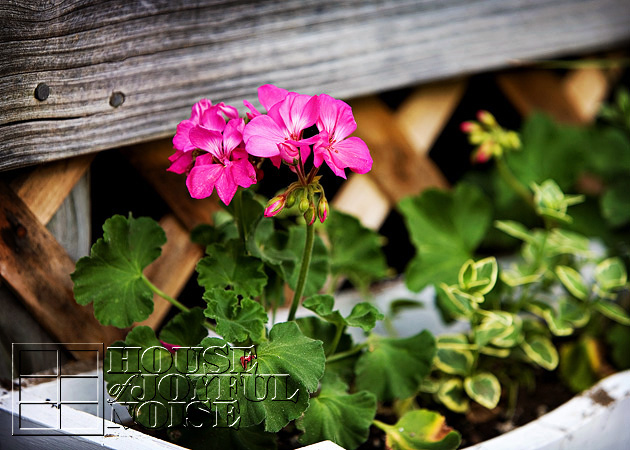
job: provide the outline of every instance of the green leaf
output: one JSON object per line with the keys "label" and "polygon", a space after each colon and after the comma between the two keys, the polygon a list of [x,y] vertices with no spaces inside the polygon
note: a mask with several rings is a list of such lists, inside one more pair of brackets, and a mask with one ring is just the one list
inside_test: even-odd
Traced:
{"label": "green leaf", "polygon": [[523,339],[522,326],[522,320],[518,315],[513,315],[512,318],[513,322],[506,330],[504,333],[492,339],[491,339],[490,343],[498,347],[505,348],[511,348],[516,346],[521,343]]}
{"label": "green leaf", "polygon": [[608,258],[597,265],[595,271],[594,277],[596,282],[598,293],[604,294],[604,296],[612,291],[623,288],[627,282],[627,274],[623,262],[618,258]]}
{"label": "green leaf", "polygon": [[464,293],[455,287],[445,285],[447,284],[442,283],[437,290],[438,295],[442,305],[444,307],[452,314],[457,317],[470,317],[475,309],[477,308],[477,303],[471,295]]}
{"label": "green leaf", "polygon": [[557,367],[559,358],[556,349],[548,338],[539,335],[527,336],[525,340],[520,344],[525,353],[533,362],[547,370],[553,370]]}
{"label": "green leaf", "polygon": [[480,347],[485,345],[494,339],[510,334],[512,331],[511,327],[513,322],[513,315],[509,313],[501,311],[483,311],[484,316],[480,324],[474,327],[475,343]]}
{"label": "green leaf", "polygon": [[469,345],[468,339],[463,335],[443,335],[438,337],[437,344],[437,350],[434,362],[436,368],[446,373],[465,376],[469,374],[472,368],[474,361],[474,354],[468,349]]}
{"label": "green leaf", "polygon": [[388,267],[382,249],[383,238],[377,233],[362,226],[358,219],[334,209],[325,223],[327,232],[330,242],[330,268],[333,275],[345,275],[358,289],[366,289],[372,282],[382,279],[387,275]]}
{"label": "green leaf", "polygon": [[384,317],[374,306],[366,302],[359,303],[354,306],[349,316],[345,318],[336,310],[333,311],[334,303],[334,298],[329,295],[320,295],[319,294],[310,297],[303,302],[303,306],[311,310],[325,320],[338,326],[344,326],[361,327],[366,333],[374,327],[377,320],[382,320]]}
{"label": "green leaf", "polygon": [[[302,226],[294,226],[289,229],[289,236],[286,248],[286,254],[291,256],[291,258],[283,261],[281,266],[284,277],[291,289],[295,289],[297,284],[306,237],[306,229]],[[323,287],[329,272],[328,253],[324,244],[320,237],[316,235],[314,241],[313,250],[306,283],[304,294],[307,297],[317,293]]]}
{"label": "green leaf", "polygon": [[347,394],[348,386],[337,376],[327,372],[322,379],[320,392],[316,397],[311,399],[309,407],[301,418],[296,421],[296,427],[305,433],[299,438],[299,442],[306,445],[326,440],[330,440],[346,449],[354,449],[367,440],[369,433],[369,429],[376,413],[376,396],[364,390],[353,394]]}
{"label": "green leaf", "polygon": [[459,413],[464,413],[468,411],[469,405],[469,401],[465,391],[462,380],[458,378],[450,378],[442,383],[437,394],[438,400],[452,411]]}
{"label": "green leaf", "polygon": [[510,220],[498,220],[494,222],[495,227],[500,230],[513,237],[526,242],[532,242],[532,237],[528,229],[524,226],[518,222]]}
{"label": "green leaf", "polygon": [[598,381],[597,370],[599,369],[601,357],[597,347],[598,347],[597,341],[591,337],[584,336],[576,342],[570,342],[566,343],[561,347],[559,372],[561,378],[568,387],[575,392],[580,392],[589,388]]}
{"label": "green leaf", "polygon": [[217,321],[216,332],[222,336],[228,341],[233,342],[244,342],[248,339],[255,343],[259,343],[265,339],[265,328],[264,324],[268,321],[268,317],[263,307],[255,301],[248,298],[239,299],[236,292],[219,289],[212,289],[205,292],[204,297],[208,306],[204,312],[206,316]]}
{"label": "green leaf", "polygon": [[198,283],[207,290],[217,288],[221,289],[230,288],[237,294],[246,297],[255,297],[260,294],[267,281],[267,277],[263,269],[263,263],[258,259],[245,255],[243,247],[238,241],[233,240],[223,244],[215,244],[208,246],[206,251],[208,255],[197,263]]}
{"label": "green leaf", "polygon": [[254,256],[273,266],[278,266],[285,261],[295,261],[296,255],[286,251],[288,236],[286,232],[275,229],[275,219],[263,217],[258,223],[254,232],[250,234],[247,244],[248,251]]}
{"label": "green leaf", "polygon": [[557,266],[555,272],[562,283],[570,293],[580,300],[587,300],[589,293],[589,291],[580,273],[568,266]]}
{"label": "green leaf", "polygon": [[466,377],[464,381],[464,387],[467,394],[475,401],[486,408],[491,409],[495,408],[500,400],[501,388],[499,381],[493,374],[486,372],[478,373],[470,377]]}
{"label": "green leaf", "polygon": [[208,332],[204,325],[205,318],[202,308],[196,307],[186,312],[180,312],[163,327],[159,335],[160,340],[170,344],[187,347],[192,347],[198,345],[203,338],[207,337]]}
{"label": "green leaf", "polygon": [[534,192],[534,204],[536,211],[539,215],[569,223],[572,222],[572,218],[566,213],[568,206],[580,203],[584,200],[584,196],[568,196],[564,194],[556,182],[551,179],[547,179],[539,185],[533,182],[531,185]]}
{"label": "green leaf", "polygon": [[399,208],[404,217],[411,239],[418,253],[406,270],[406,283],[411,290],[418,291],[430,284],[448,283],[456,283],[460,267],[470,258],[488,229],[491,217],[491,207],[489,202],[478,188],[469,184],[461,183],[451,192],[430,189],[425,191],[421,196],[403,199],[399,204]]}
{"label": "green leaf", "polygon": [[546,270],[545,267],[539,267],[535,264],[525,263],[513,263],[509,268],[502,269],[500,276],[501,280],[510,287],[514,287],[523,285],[533,283],[542,278]]}
{"label": "green leaf", "polygon": [[627,351],[630,347],[630,328],[619,324],[614,324],[606,333],[606,339],[611,351],[611,357],[617,369],[624,370],[630,368],[630,352]]}
{"label": "green leaf", "polygon": [[[124,341],[117,341],[108,347],[104,363],[104,375],[108,392],[118,403],[137,404],[136,414],[133,413],[134,406],[127,406],[136,423],[148,428],[164,428],[171,425],[179,425],[183,423],[184,417],[181,410],[169,407],[169,402],[180,401],[185,404],[193,398],[194,390],[186,377],[177,371],[175,363],[187,362],[174,357],[161,344],[150,327],[138,326],[131,330]],[[183,371],[185,364],[177,366]],[[140,405],[151,400],[151,404]]]}
{"label": "green leaf", "polygon": [[130,215],[126,218],[116,214],[103,224],[103,236],[93,245],[89,256],[81,258],[77,263],[75,272],[71,275],[74,285],[74,297],[81,306],[94,302],[94,314],[102,325],[111,325],[121,328],[126,328],[137,322],[145,320],[153,310],[153,293],[143,278],[143,269],[161,255],[161,247],[166,241],[165,233],[156,221],[143,217],[136,219]]}
{"label": "green leaf", "polygon": [[[257,345],[255,363],[244,370],[238,362],[234,365],[229,361],[239,361],[239,357],[244,355],[243,350],[228,347],[226,341],[214,338],[206,338],[202,343],[204,350],[203,358],[206,363],[205,372],[190,376],[197,378],[197,393],[201,401],[216,399],[234,400],[238,401],[239,416],[238,425],[244,427],[254,426],[264,421],[265,431],[276,432],[301,415],[309,405],[309,394],[317,390],[319,380],[324,373],[325,359],[321,341],[310,339],[303,335],[295,322],[278,323],[270,330],[269,340]],[[220,384],[220,375],[230,378]]]}
{"label": "green leaf", "polygon": [[630,222],[630,197],[627,192],[630,192],[630,180],[623,178],[612,184],[604,193],[600,200],[602,214],[611,226],[616,227],[624,226]]}
{"label": "green leaf", "polygon": [[460,434],[446,425],[444,417],[435,412],[423,409],[406,412],[395,425],[388,425],[379,421],[375,421],[375,425],[381,429],[386,433],[386,445],[388,449],[395,450],[453,450],[459,447],[461,440]]}
{"label": "green leaf", "polygon": [[620,306],[615,303],[608,301],[604,300],[600,300],[593,303],[594,308],[602,314],[607,317],[621,324],[626,325],[630,325],[630,315]]}
{"label": "green leaf", "polygon": [[241,217],[243,221],[243,225],[246,241],[250,234],[255,228],[258,222],[263,216],[265,205],[257,198],[256,198],[253,191],[245,189],[236,193],[236,196],[242,195],[240,210],[238,213],[234,209],[238,207],[238,199],[235,197],[235,201],[225,207],[233,217]]}
{"label": "green leaf", "polygon": [[429,374],[436,351],[436,345],[434,337],[426,330],[416,335],[403,339],[382,338],[372,334],[368,339],[368,350],[359,357],[356,367],[356,386],[358,390],[367,390],[374,393],[381,402],[398,398],[407,398],[415,393],[423,379]]}
{"label": "green leaf", "polygon": [[545,243],[545,252],[552,256],[567,254],[578,256],[591,257],[592,253],[589,249],[589,242],[588,238],[578,233],[573,232],[557,228],[553,228],[548,234]]}

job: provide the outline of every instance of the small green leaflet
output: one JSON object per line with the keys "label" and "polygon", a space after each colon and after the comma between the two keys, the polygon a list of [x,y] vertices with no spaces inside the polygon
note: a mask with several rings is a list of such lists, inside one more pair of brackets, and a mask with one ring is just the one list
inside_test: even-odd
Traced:
{"label": "small green leaflet", "polygon": [[469,259],[485,235],[490,224],[492,211],[490,203],[477,186],[461,182],[452,192],[430,189],[418,197],[403,199],[398,206],[404,217],[411,239],[418,253],[406,270],[406,283],[411,290],[418,291],[430,284],[438,284],[442,282],[449,284],[455,283],[461,266]]}
{"label": "small green leaflet", "polygon": [[303,335],[294,321],[276,324],[269,333],[269,339],[256,347],[256,357],[253,365],[245,369],[237,362],[234,366],[230,361],[238,361],[244,350],[230,347],[225,340],[214,338],[205,338],[200,345],[205,349],[204,360],[206,364],[204,372],[192,375],[197,381],[197,393],[202,401],[212,400],[219,398],[231,401],[236,400],[240,414],[237,426],[248,427],[256,425],[264,421],[265,431],[276,432],[301,415],[309,404],[309,394],[317,390],[319,380],[324,373],[325,359],[321,341],[310,339]]}
{"label": "small green leaflet", "polygon": [[153,293],[143,278],[143,270],[161,254],[161,247],[166,241],[166,236],[159,224],[152,219],[145,217],[135,219],[131,215],[127,218],[116,214],[103,224],[103,236],[93,245],[89,256],[81,258],[77,263],[75,272],[71,275],[74,285],[74,295],[77,302],[83,306],[93,302],[95,317],[104,325],[111,325],[121,328],[129,327],[135,322],[145,320],[153,310]]}
{"label": "small green leaflet", "polygon": [[255,343],[259,343],[266,339],[264,324],[268,322],[268,317],[263,307],[257,302],[248,298],[239,299],[237,294],[233,291],[228,291],[221,289],[212,289],[205,292],[204,297],[208,305],[205,311],[205,315],[210,318],[215,320],[217,324],[216,332],[222,336],[228,341],[233,342],[245,342],[248,338]]}
{"label": "small green leaflet", "polygon": [[569,292],[577,298],[581,300],[587,300],[589,294],[589,290],[586,285],[581,274],[574,269],[568,266],[556,266],[556,274],[562,283]]}
{"label": "small green leaflet", "polygon": [[556,349],[550,340],[543,336],[536,335],[532,336],[527,336],[525,340],[521,343],[521,347],[527,356],[535,363],[547,370],[553,370],[558,366],[559,357]]}
{"label": "small green leaflet", "polygon": [[223,244],[213,244],[207,247],[207,256],[200,260],[197,265],[198,279],[199,284],[207,290],[215,288],[231,288],[236,293],[245,297],[256,297],[261,293],[267,281],[267,277],[263,269],[263,263],[259,259],[245,255],[242,245],[236,239]]}
{"label": "small green leaflet", "polygon": [[386,401],[396,398],[406,398],[416,393],[423,379],[429,374],[436,351],[436,345],[434,337],[426,330],[416,335],[408,338],[401,339],[383,338],[376,335],[370,335],[367,342],[368,350],[360,356],[356,366],[356,386],[358,390],[367,390],[374,393],[380,401]]}
{"label": "small green leaflet", "polygon": [[474,361],[474,354],[469,350],[470,344],[465,335],[440,335],[437,340],[437,351],[434,363],[437,369],[449,374],[460,375],[465,376],[469,374],[472,368]]}
{"label": "small green leaflet", "polygon": [[334,209],[325,223],[331,246],[331,274],[336,275],[345,275],[358,289],[365,289],[374,281],[384,278],[387,274],[387,263],[381,248],[383,238],[377,233],[362,226],[356,218]]}
{"label": "small green leaflet", "polygon": [[464,413],[468,411],[469,405],[469,401],[464,389],[463,380],[454,377],[447,380],[442,383],[437,394],[439,401],[443,403],[446,407],[455,412],[460,413]]}
{"label": "small green leaflet", "polygon": [[299,442],[306,445],[326,440],[330,440],[346,449],[352,450],[367,440],[370,426],[376,413],[376,398],[371,392],[363,391],[352,394],[347,394],[348,386],[338,376],[327,372],[322,379],[322,386],[318,395],[310,400],[310,405],[301,418],[296,421],[296,427],[305,433],[299,438]]}
{"label": "small green leaflet", "polygon": [[493,374],[486,372],[478,373],[470,377],[466,377],[464,381],[464,388],[469,397],[481,405],[489,409],[495,408],[500,400],[501,388],[499,381]]}
{"label": "small green leaflet", "polygon": [[446,425],[445,418],[438,413],[423,409],[407,412],[395,425],[389,425],[378,421],[374,421],[375,425],[381,429],[386,433],[386,445],[388,449],[395,450],[454,450],[458,448],[461,442],[461,435]]}
{"label": "small green leaflet", "polygon": [[366,333],[374,327],[377,320],[381,320],[385,317],[370,303],[364,302],[360,303],[354,306],[349,316],[345,318],[336,310],[333,311],[334,303],[334,298],[329,295],[320,295],[319,294],[310,297],[303,302],[303,306],[311,310],[325,320],[338,326],[349,326],[362,328]]}
{"label": "small green leaflet", "polygon": [[203,309],[196,307],[189,311],[179,313],[162,328],[159,339],[167,343],[180,346],[191,347],[197,346],[209,333],[203,324],[205,319]]}

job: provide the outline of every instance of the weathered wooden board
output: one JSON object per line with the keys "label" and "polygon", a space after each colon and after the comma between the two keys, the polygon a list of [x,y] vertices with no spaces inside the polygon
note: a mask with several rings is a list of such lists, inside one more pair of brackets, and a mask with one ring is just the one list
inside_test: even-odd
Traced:
{"label": "weathered wooden board", "polygon": [[[506,66],[514,59],[540,58],[608,48],[630,40],[630,8],[627,0],[429,0],[421,1],[367,0],[294,0],[284,1],[148,0],[140,2],[92,0],[47,1],[43,0],[0,0],[0,170],[170,136],[178,122],[188,116],[191,104],[203,97],[237,103],[244,97],[254,100],[256,86],[269,82],[306,93],[326,92],[344,98],[435,79]],[[47,97],[43,88],[34,93],[41,82],[50,88]]]}
{"label": "weathered wooden board", "polygon": [[[7,185],[0,181],[0,278],[13,290],[19,293],[25,304],[32,314],[47,331],[61,342],[103,342],[108,344],[124,336],[124,330],[101,326],[94,316],[92,308],[78,305],[73,298],[70,273],[74,271],[74,262],[46,228]],[[77,358],[82,357],[79,351]]]}

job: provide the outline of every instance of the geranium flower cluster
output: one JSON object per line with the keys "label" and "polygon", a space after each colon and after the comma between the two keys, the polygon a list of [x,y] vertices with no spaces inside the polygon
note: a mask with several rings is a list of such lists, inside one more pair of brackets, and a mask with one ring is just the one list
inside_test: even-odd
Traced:
{"label": "geranium flower cluster", "polygon": [[[265,158],[269,158],[275,167],[286,163],[299,178],[286,191],[269,202],[265,215],[272,216],[280,212],[289,200],[289,207],[299,199],[299,209],[311,224],[317,215],[323,223],[329,210],[317,173],[324,161],[335,175],[346,178],[345,169],[362,174],[371,170],[372,160],[367,146],[359,137],[347,137],[357,128],[350,106],[325,94],[313,96],[303,95],[267,84],[258,88],[258,97],[267,114],[261,113],[248,100],[243,102],[249,110],[246,120],[239,117],[236,108],[222,103],[214,105],[205,98],[194,105],[190,118],[179,123],[173,142],[176,151],[169,159],[172,163],[168,170],[179,174],[186,173],[188,190],[193,198],[209,197],[215,189],[222,202],[228,205],[239,187],[247,188],[257,182],[257,169]],[[304,168],[312,153],[312,168],[308,171]],[[305,130],[313,130],[317,128],[317,134],[305,137]],[[318,196],[317,207],[314,198]]]}

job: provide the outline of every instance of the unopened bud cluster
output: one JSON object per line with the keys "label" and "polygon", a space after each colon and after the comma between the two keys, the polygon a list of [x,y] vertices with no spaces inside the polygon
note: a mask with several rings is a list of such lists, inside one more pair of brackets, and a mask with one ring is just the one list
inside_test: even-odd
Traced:
{"label": "unopened bud cluster", "polygon": [[290,208],[297,204],[298,210],[309,225],[313,224],[317,218],[323,223],[326,219],[328,215],[329,209],[328,203],[323,189],[319,182],[320,177],[317,175],[309,185],[303,186],[298,182],[292,183],[284,193],[274,197],[267,204],[264,214],[267,217],[271,217],[281,212],[285,207]]}
{"label": "unopened bud cluster", "polygon": [[477,112],[477,121],[466,121],[461,124],[461,130],[468,135],[469,142],[477,147],[472,155],[472,161],[476,163],[485,163],[493,157],[501,157],[504,151],[515,150],[520,149],[521,145],[520,139],[517,133],[513,131],[506,130],[499,125],[493,115],[487,111],[481,111]]}

